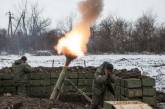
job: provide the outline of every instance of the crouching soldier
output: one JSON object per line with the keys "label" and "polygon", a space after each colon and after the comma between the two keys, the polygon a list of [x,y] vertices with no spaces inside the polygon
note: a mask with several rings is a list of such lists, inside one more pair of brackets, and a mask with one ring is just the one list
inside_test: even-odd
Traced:
{"label": "crouching soldier", "polygon": [[28,79],[29,81],[29,77],[31,70],[30,64],[29,66],[26,61],[27,61],[27,58],[24,56],[22,56],[21,58],[22,59],[16,60],[12,66],[13,69],[15,74],[14,79],[14,80],[16,87],[17,95],[26,96],[27,96],[27,91],[28,93],[27,89],[28,83],[29,85]]}
{"label": "crouching soldier", "polygon": [[92,89],[93,93],[92,98],[92,107],[90,108],[95,109],[101,109],[103,108],[104,98],[106,91],[107,87],[113,95],[115,95],[114,91],[112,87],[111,83],[113,79],[112,80],[113,65],[107,62],[104,62],[96,71],[95,76],[94,74],[94,79]]}

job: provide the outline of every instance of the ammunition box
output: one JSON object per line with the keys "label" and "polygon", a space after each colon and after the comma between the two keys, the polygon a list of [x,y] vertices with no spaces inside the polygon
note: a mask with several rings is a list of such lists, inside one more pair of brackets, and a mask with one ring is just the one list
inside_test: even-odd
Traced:
{"label": "ammunition box", "polygon": [[77,79],[78,77],[78,73],[68,72],[67,72],[66,76],[67,74],[67,78],[72,79]]}
{"label": "ammunition box", "polygon": [[155,85],[155,79],[148,77],[143,77],[141,81],[142,81],[142,86],[147,87],[154,87]]}
{"label": "ammunition box", "polygon": [[[78,82],[78,79],[70,79],[70,80],[73,84],[77,86]],[[72,84],[68,81],[64,81],[64,85],[70,85]]]}
{"label": "ammunition box", "polygon": [[143,87],[143,96],[155,96],[156,94],[156,89],[151,87]]}
{"label": "ammunition box", "polygon": [[58,78],[60,74],[60,72],[57,73],[53,72],[54,73],[50,73],[49,75],[51,79],[58,79]]}
{"label": "ammunition box", "polygon": [[156,104],[156,97],[154,96],[152,97],[143,97],[143,102],[144,102],[152,106],[155,106]]}
{"label": "ammunition box", "polygon": [[53,78],[55,79],[51,79],[51,85],[55,85],[57,81],[57,79]]}
{"label": "ammunition box", "polygon": [[92,86],[93,80],[91,79],[78,79],[78,86],[84,85],[83,86],[85,85],[88,86]]}
{"label": "ammunition box", "polygon": [[122,86],[121,89],[121,95],[125,96],[123,95],[125,95],[125,90]]}
{"label": "ammunition box", "polygon": [[3,87],[3,91],[5,91],[2,93],[16,93],[16,88],[12,86],[8,87],[10,86],[6,87]]}
{"label": "ammunition box", "polygon": [[1,86],[7,87],[8,86],[15,86],[15,84],[13,80],[1,80]]}
{"label": "ammunition box", "polygon": [[121,78],[117,78],[117,76],[114,81],[115,83],[115,85],[120,86],[122,85],[120,85],[121,81]]}
{"label": "ammunition box", "polygon": [[[32,73],[31,72],[30,77],[32,80],[45,79],[50,79],[51,77],[50,73]],[[53,74],[53,73],[52,72],[52,74]]]}
{"label": "ammunition box", "polygon": [[3,80],[9,80],[13,79],[14,75],[13,73],[5,73],[2,75],[0,75],[0,79]]}
{"label": "ammunition box", "polygon": [[142,89],[126,89],[125,92],[125,96],[129,98],[136,97],[142,97]]}
{"label": "ammunition box", "polygon": [[124,84],[125,88],[140,88],[141,86],[141,80],[139,79],[132,78],[130,79],[125,79],[125,86]]}
{"label": "ammunition box", "polygon": [[120,83],[121,81],[121,87],[123,87],[124,89],[125,85],[125,79],[121,79]]}
{"label": "ammunition box", "polygon": [[78,76],[78,78],[81,79],[93,79],[94,78],[94,74],[89,72],[83,72],[85,73],[81,72],[81,74],[79,71]]}

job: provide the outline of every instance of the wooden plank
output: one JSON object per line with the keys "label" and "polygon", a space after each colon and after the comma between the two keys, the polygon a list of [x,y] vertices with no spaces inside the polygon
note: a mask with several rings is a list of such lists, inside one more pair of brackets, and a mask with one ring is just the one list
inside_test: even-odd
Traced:
{"label": "wooden plank", "polygon": [[105,101],[104,104],[104,109],[151,109],[153,108],[148,105],[148,104],[140,102],[141,101]]}

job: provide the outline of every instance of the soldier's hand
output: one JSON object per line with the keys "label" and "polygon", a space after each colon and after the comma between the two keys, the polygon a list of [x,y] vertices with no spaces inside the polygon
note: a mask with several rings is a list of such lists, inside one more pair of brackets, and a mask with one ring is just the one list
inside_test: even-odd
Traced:
{"label": "soldier's hand", "polygon": [[106,71],[105,74],[108,78],[109,74],[108,71],[107,73]]}

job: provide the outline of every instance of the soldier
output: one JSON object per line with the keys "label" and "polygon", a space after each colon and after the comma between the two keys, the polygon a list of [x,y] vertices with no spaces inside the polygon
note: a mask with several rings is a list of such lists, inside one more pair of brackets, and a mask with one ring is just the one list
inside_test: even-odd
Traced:
{"label": "soldier", "polygon": [[15,74],[14,79],[14,83],[15,81],[17,95],[26,96],[27,96],[27,89],[29,77],[29,73],[31,72],[31,68],[30,65],[28,65],[26,61],[27,61],[27,58],[24,56],[22,56],[21,59],[15,61],[13,65],[12,66],[13,69]]}
{"label": "soldier", "polygon": [[113,95],[115,95],[114,91],[112,87],[111,83],[113,79],[112,80],[113,65],[107,62],[104,62],[96,71],[95,76],[94,74],[94,79],[92,89],[93,93],[92,100],[92,109],[99,109],[103,108],[104,98],[107,87]]}

